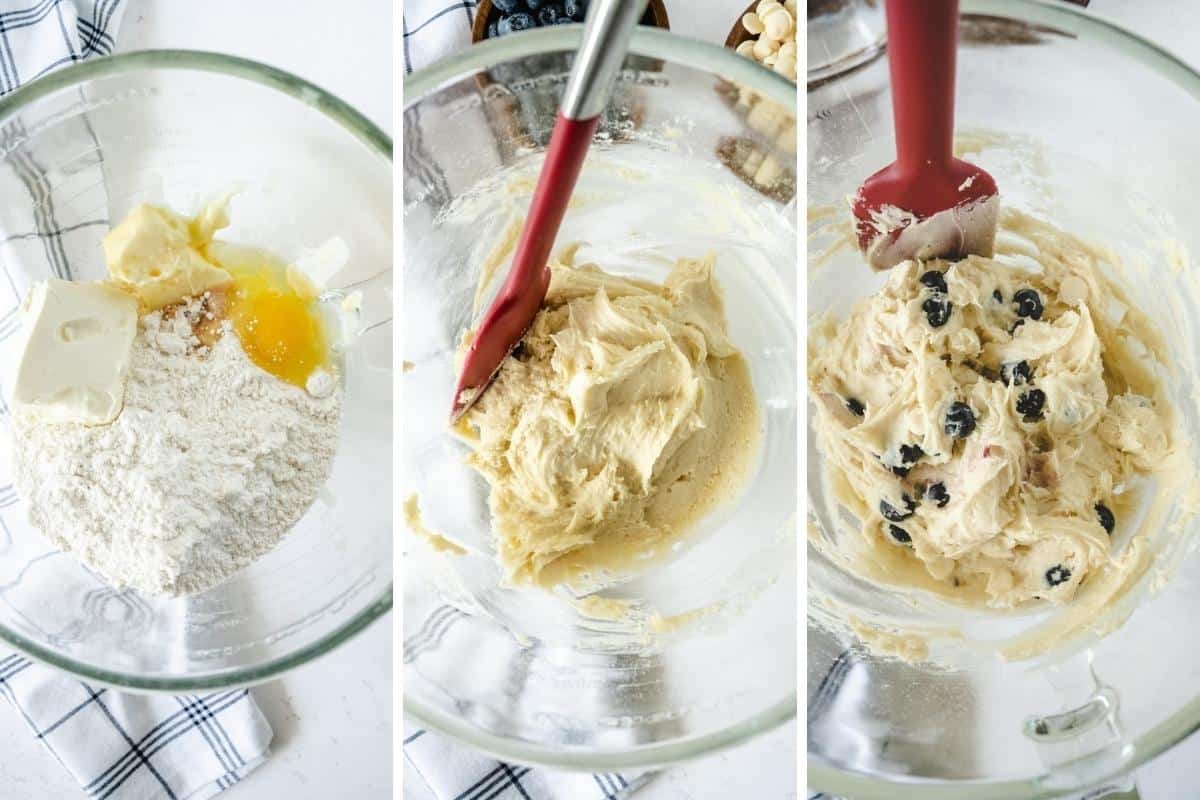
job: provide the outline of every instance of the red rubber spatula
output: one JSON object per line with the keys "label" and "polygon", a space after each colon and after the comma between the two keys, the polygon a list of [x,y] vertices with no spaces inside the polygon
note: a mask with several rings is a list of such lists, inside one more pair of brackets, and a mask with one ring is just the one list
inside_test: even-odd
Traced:
{"label": "red rubber spatula", "polygon": [[874,268],[883,270],[909,259],[960,258],[970,254],[992,256],[999,204],[995,180],[981,168],[953,157],[954,99],[959,0],[886,0],[887,40],[897,152],[896,161],[868,178],[855,195],[853,203],[859,245]]}
{"label": "red rubber spatula", "polygon": [[461,367],[452,406],[451,421],[457,420],[485,391],[504,361],[525,334],[544,301],[550,280],[548,259],[592,138],[625,55],[634,29],[645,8],[647,0],[593,0],[588,11],[582,44],[576,58],[566,87],[531,204],[507,277],[475,332]]}

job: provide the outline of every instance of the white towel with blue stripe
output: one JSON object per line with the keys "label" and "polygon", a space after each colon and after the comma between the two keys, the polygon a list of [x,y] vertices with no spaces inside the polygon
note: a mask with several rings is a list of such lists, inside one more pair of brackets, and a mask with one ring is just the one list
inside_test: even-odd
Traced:
{"label": "white towel with blue stripe", "polygon": [[[11,724],[25,724],[77,781],[86,797],[120,800],[204,800],[237,783],[267,757],[273,731],[246,688],[185,696],[130,694],[87,684],[15,653],[0,652],[0,692],[12,706]],[[111,52],[126,0],[0,0],[0,98],[58,67]],[[51,183],[35,162],[13,158],[10,171],[0,177],[0,197],[28,192],[37,210],[26,220],[28,229],[0,232],[0,260],[32,258],[60,277],[70,277],[73,254],[96,251],[108,221],[104,219],[75,220],[55,218],[45,193],[52,193]],[[98,206],[104,208],[103,181],[96,181]],[[12,325],[11,313],[0,324]],[[0,796],[11,797],[0,787]]]}
{"label": "white towel with blue stripe", "polygon": [[14,654],[0,660],[0,690],[36,736],[75,778],[87,798],[119,800],[203,800],[238,782],[265,759],[273,732],[246,689],[182,696],[129,694],[88,685]]}
{"label": "white towel with blue stripe", "polygon": [[[417,727],[405,727],[404,755],[437,800],[624,800],[653,777],[650,773],[629,777],[615,773],[574,773],[549,770],[502,762],[471,750],[440,734]],[[414,787],[405,787],[421,798]]]}

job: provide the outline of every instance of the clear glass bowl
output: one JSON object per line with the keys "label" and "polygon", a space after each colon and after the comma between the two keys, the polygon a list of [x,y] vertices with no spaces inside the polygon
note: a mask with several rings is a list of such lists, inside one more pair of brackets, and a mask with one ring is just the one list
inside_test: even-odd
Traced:
{"label": "clear glass bowl", "polygon": [[[810,604],[808,633],[809,785],[856,798],[1023,798],[1061,796],[1126,773],[1200,726],[1200,641],[1193,635],[1200,560],[1193,552],[1197,523],[1174,508],[1181,530],[1160,537],[1156,566],[1125,602],[1094,620],[1096,626],[1119,625],[1112,634],[1067,641],[1041,658],[1009,663],[990,656],[953,670],[876,658],[818,623],[825,609]],[[1170,268],[1170,239],[1192,254],[1200,251],[1200,229],[1193,224],[1196,182],[1200,175],[1193,134],[1200,122],[1200,76],[1151,44],[1068,6],[1019,0],[963,0],[957,120],[962,142],[974,138],[971,155],[997,178],[1004,204],[1036,213],[1084,239],[1110,245],[1130,270],[1134,299],[1160,322],[1179,372],[1175,395],[1195,460],[1199,429],[1194,342],[1200,337],[1200,300],[1194,267]],[[846,199],[868,174],[894,158],[886,59],[861,69],[813,87],[809,94],[809,205],[836,205],[848,216]],[[882,283],[849,249],[808,273],[810,315],[832,309],[839,317]],[[931,606],[920,601],[902,611],[895,595],[858,584],[809,546],[809,596],[829,597],[899,619],[933,619]],[[958,621],[968,626],[968,644],[1054,616],[1043,610],[1016,614],[970,614]],[[808,492],[813,523],[827,531],[837,510],[824,506],[822,461],[815,447],[810,417]],[[828,242],[813,222],[808,249],[813,261]]]}
{"label": "clear glass bowl", "polygon": [[[471,322],[480,268],[512,216],[524,214],[581,28],[529,32],[486,43],[410,77],[405,83],[404,226],[404,359],[403,492],[418,494],[426,526],[470,547],[470,556],[439,556],[410,535],[405,545],[405,704],[413,718],[506,759],[601,771],[667,763],[731,745],[795,715],[796,287],[795,86],[730,51],[640,28],[558,240],[586,242],[579,259],[661,281],[672,259],[715,252],[733,340],[747,355],[763,416],[764,444],[757,471],[742,496],[707,519],[668,560],[604,595],[641,598],[663,614],[701,617],[646,645],[634,625],[584,619],[558,597],[503,586],[492,556],[485,481],[464,464],[465,447],[451,437],[446,423],[454,380],[453,355],[459,335]],[[763,192],[754,189],[725,166],[749,157]],[[771,103],[755,112],[737,105],[738,85]]]}
{"label": "clear glass bowl", "polygon": [[[265,247],[288,259],[337,235],[349,245],[351,265],[335,276],[332,287],[364,290],[363,335],[345,351],[345,396],[340,445],[329,481],[316,503],[276,548],[220,586],[187,598],[168,599],[115,590],[68,555],[57,552],[27,521],[23,502],[6,487],[0,522],[0,640],[86,680],[135,689],[185,691],[247,684],[272,677],[327,652],[392,608],[391,466],[391,140],[386,134],[336,98],[292,75],[259,64],[215,54],[162,51],[122,55],[62,69],[0,100],[0,261],[6,272],[0,303],[8,329],[30,284],[51,275],[90,280],[106,274],[100,239],[135,203],[158,202],[191,213],[207,198],[236,187],[228,239]],[[9,419],[5,413],[0,483],[6,485]],[[11,359],[6,359],[0,383],[11,387]],[[11,351],[13,336],[0,343]]]}

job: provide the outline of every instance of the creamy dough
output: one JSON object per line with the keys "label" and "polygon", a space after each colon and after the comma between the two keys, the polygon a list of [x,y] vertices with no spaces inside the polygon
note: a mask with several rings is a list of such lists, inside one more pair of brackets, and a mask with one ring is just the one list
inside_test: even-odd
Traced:
{"label": "creamy dough", "polygon": [[575,265],[573,247],[551,264],[552,277],[546,301],[514,356],[506,359],[494,383],[456,426],[456,432],[473,448],[467,460],[490,484],[489,502],[498,560],[510,584],[598,583],[657,554],[743,483],[758,447],[759,413],[746,361],[727,337],[722,294],[713,277],[713,260],[680,260],[662,285],[608,274],[593,265]]}
{"label": "creamy dough", "polygon": [[810,336],[809,383],[816,405],[815,425],[837,497],[861,522],[861,541],[839,544],[844,565],[869,577],[931,590],[960,601],[1009,608],[1036,599],[1068,603],[1085,582],[1117,588],[1145,567],[1144,534],[1130,535],[1140,479],[1164,468],[1177,445],[1171,409],[1157,371],[1164,349],[1154,326],[1099,269],[1099,254],[1078,240],[1026,215],[1007,209],[1001,226],[1030,244],[1023,256],[903,263],[892,270],[884,288],[857,305],[847,320],[822,319]]}
{"label": "creamy dough", "polygon": [[167,209],[146,204],[135,207],[124,220],[107,234],[103,243],[109,273],[114,281],[136,296],[147,310],[154,310],[230,283],[233,276],[205,253],[217,231],[229,226],[228,197],[207,206],[195,218],[186,218]]}

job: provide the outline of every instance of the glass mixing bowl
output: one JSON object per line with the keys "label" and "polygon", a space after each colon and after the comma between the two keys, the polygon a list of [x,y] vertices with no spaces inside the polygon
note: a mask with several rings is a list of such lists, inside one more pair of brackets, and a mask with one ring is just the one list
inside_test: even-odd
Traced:
{"label": "glass mixing bowl", "polygon": [[405,495],[417,494],[425,526],[468,547],[468,556],[440,555],[411,535],[405,545],[405,704],[412,718],[506,759],[580,769],[606,770],[662,764],[730,745],[787,720],[795,714],[796,287],[795,86],[731,52],[653,30],[639,29],[558,240],[586,242],[578,257],[616,271],[661,280],[676,257],[716,254],[716,276],[725,291],[731,338],[746,354],[762,413],[764,442],[755,473],[741,497],[708,517],[667,560],[602,595],[641,599],[676,630],[647,637],[639,624],[585,618],[562,599],[540,591],[507,589],[493,560],[485,482],[463,463],[466,447],[452,438],[446,425],[454,379],[453,355],[460,333],[472,323],[479,272],[503,232],[524,215],[581,29],[577,26],[530,32],[479,45],[406,80],[404,120],[404,423],[402,456]]}
{"label": "glass mixing bowl", "polygon": [[188,598],[170,599],[113,589],[70,556],[57,552],[29,523],[7,475],[9,418],[5,409],[0,497],[0,640],[42,661],[98,683],[136,689],[190,691],[260,682],[327,652],[392,608],[391,502],[391,140],[385,133],[336,98],[291,74],[248,61],[214,54],[163,51],[114,56],[63,69],[0,100],[0,264],[4,269],[1,383],[10,391],[17,309],[32,282],[49,276],[93,280],[106,274],[100,239],[135,203],[156,201],[190,214],[212,196],[237,188],[231,207],[233,223],[221,236],[271,250],[288,259],[337,235],[349,248],[350,264],[331,279],[331,301],[344,289],[359,288],[365,297],[359,337],[342,353],[346,385],[339,448],[331,475],[319,499],[275,549],[224,583]]}
{"label": "glass mixing bowl", "polygon": [[[1173,509],[1152,568],[1126,602],[1093,620],[1097,627],[1120,626],[1106,637],[1088,635],[1032,660],[1005,662],[993,656],[953,669],[881,659],[820,623],[824,609],[810,603],[808,637],[808,757],[810,786],[858,798],[1026,798],[1059,796],[1121,776],[1200,726],[1200,641],[1193,635],[1200,560],[1193,552],[1197,523],[1181,506]],[[964,0],[959,58],[957,123],[964,150],[996,177],[1004,204],[1030,211],[1081,237],[1111,247],[1128,269],[1133,298],[1161,324],[1178,371],[1175,398],[1195,456],[1199,429],[1195,345],[1200,336],[1200,300],[1194,254],[1200,247],[1200,228],[1194,224],[1195,184],[1200,175],[1194,132],[1200,124],[1200,78],[1177,59],[1102,20],[1067,7],[1022,0]],[[849,220],[846,199],[868,174],[894,158],[886,59],[809,88],[809,206],[834,206]],[[810,314],[832,311],[843,318],[853,304],[883,283],[850,247],[808,272]],[[809,594],[899,617],[930,619],[926,605],[899,611],[895,595],[858,584],[809,546]],[[810,418],[808,489],[814,525],[830,531],[836,510],[823,504],[823,464],[815,447]],[[966,614],[969,639],[1037,622],[1051,611],[1006,615]],[[810,229],[809,260],[816,264],[829,239],[815,214]]]}

